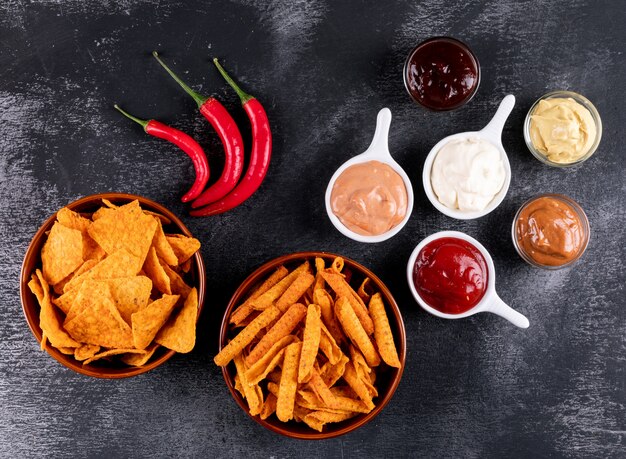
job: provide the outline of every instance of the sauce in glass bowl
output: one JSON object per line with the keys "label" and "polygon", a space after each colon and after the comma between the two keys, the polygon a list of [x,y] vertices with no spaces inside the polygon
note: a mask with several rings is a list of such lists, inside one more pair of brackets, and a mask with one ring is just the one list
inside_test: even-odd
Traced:
{"label": "sauce in glass bowl", "polygon": [[461,41],[447,37],[435,37],[420,43],[410,54],[405,64],[404,71],[404,80],[407,91],[416,102],[429,109],[437,111],[451,110],[459,107],[470,101],[479,86],[480,78],[480,67],[477,59],[470,49]]}
{"label": "sauce in glass bowl", "polygon": [[578,203],[566,196],[557,194],[544,194],[531,199],[522,205],[515,216],[512,229],[514,245],[519,255],[531,265],[548,269],[557,269],[571,265],[579,259],[585,251],[589,241],[590,231],[589,223],[585,213]]}

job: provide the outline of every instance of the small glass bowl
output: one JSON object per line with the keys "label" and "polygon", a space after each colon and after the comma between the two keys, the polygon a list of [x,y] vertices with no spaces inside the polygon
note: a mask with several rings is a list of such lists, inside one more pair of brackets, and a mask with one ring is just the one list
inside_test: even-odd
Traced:
{"label": "small glass bowl", "polygon": [[[412,49],[405,61],[403,69],[403,78],[405,89],[413,101],[422,107],[435,112],[451,111],[461,107],[471,101],[477,92],[481,81],[481,73],[480,64],[476,56],[467,44],[455,38],[444,36],[436,36],[425,40],[419,43],[416,47]],[[417,52],[425,46],[442,42],[454,45],[467,54],[474,64],[476,69],[476,82],[471,92],[461,101],[454,105],[443,107],[428,105],[414,95],[411,91],[408,79],[409,66],[412,59]]]}
{"label": "small glass bowl", "polygon": [[[577,93],[570,91],[563,91],[559,90],[547,93],[538,99],[530,108],[526,116],[523,127],[523,134],[527,147],[534,156],[541,162],[550,166],[562,168],[577,165],[585,161],[594,154],[600,142],[602,135],[602,124],[600,116],[594,105],[585,97]],[[546,157],[546,155],[536,149],[531,140],[530,133],[530,123],[532,114],[540,101],[554,98],[570,98],[585,107],[590,113],[596,125],[596,137],[590,149],[584,156],[573,162],[569,163],[560,163],[552,161]]]}
{"label": "small glass bowl", "polygon": [[[515,215],[512,226],[511,235],[514,247],[521,258],[529,264],[533,266],[549,270],[557,270],[568,267],[580,259],[586,250],[590,237],[590,227],[588,219],[581,206],[575,201],[567,196],[560,194],[548,194],[537,195],[526,201],[520,208]],[[550,265],[546,265],[539,263],[530,256],[524,250],[519,244],[517,236],[517,225],[521,212],[531,203],[540,198],[550,198],[561,201],[570,207],[577,215],[582,225],[583,237],[581,247],[577,255],[571,260],[564,264],[556,266]]]}

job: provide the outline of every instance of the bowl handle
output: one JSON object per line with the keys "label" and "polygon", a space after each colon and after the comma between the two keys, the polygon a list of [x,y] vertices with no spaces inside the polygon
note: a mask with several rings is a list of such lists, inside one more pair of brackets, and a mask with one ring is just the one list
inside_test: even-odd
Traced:
{"label": "bowl handle", "polygon": [[363,155],[367,155],[373,157],[377,157],[382,159],[386,159],[391,157],[388,146],[388,139],[390,126],[392,115],[389,108],[384,108],[378,111],[376,129],[371,144]]}
{"label": "bowl handle", "polygon": [[493,313],[504,318],[516,326],[524,329],[529,327],[529,320],[522,314],[512,308],[503,301],[500,298],[495,292],[485,311]]}
{"label": "bowl handle", "polygon": [[495,114],[491,120],[481,131],[486,136],[501,143],[501,138],[504,125],[515,104],[515,98],[513,95],[509,94],[502,100]]}

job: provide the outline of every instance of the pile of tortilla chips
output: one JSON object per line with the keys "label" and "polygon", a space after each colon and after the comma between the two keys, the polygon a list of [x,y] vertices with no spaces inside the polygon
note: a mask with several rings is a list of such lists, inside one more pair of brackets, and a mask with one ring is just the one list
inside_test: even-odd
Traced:
{"label": "pile of tortilla chips", "polygon": [[243,327],[213,360],[218,366],[226,366],[233,360],[236,368],[235,387],[248,403],[250,414],[265,419],[274,414],[282,422],[296,420],[322,433],[325,424],[340,422],[374,409],[378,392],[375,384],[377,374],[383,365],[397,368],[401,365],[381,294],[372,292],[369,278],[365,279],[356,291],[349,285],[350,275],[342,272],[344,261],[337,257],[327,269],[323,259],[315,258],[315,275],[308,260],[290,272],[282,265],[259,286],[252,293],[228,318],[234,328]]}
{"label": "pile of tortilla chips", "polygon": [[96,360],[114,356],[126,365],[141,366],[147,363],[159,346],[183,353],[190,352],[195,344],[198,297],[197,290],[187,285],[183,279],[191,268],[192,256],[200,247],[199,240],[178,234],[172,235],[165,234],[162,225],[171,223],[166,217],[142,209],[137,200],[119,207],[104,199],[104,205],[91,215],[79,214],[66,208],[60,209],[41,252],[42,269],[34,272],[28,285],[40,303],[40,324],[43,334],[41,348],[52,346],[86,365]]}

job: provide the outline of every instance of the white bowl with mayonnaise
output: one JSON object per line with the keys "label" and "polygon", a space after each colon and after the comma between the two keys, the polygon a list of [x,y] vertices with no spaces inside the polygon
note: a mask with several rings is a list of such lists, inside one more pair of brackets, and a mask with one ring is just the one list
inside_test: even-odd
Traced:
{"label": "white bowl with mayonnaise", "polygon": [[453,218],[466,220],[479,218],[491,212],[502,202],[508,191],[511,178],[511,171],[508,157],[503,147],[501,138],[504,125],[515,104],[515,96],[507,95],[500,104],[493,118],[482,130],[455,134],[444,138],[433,147],[426,158],[423,171],[423,184],[426,195],[435,208],[444,214]]}
{"label": "white bowl with mayonnaise", "polygon": [[383,108],[378,112],[376,128],[371,144],[366,151],[352,158],[339,167],[330,180],[325,195],[325,204],[328,217],[339,232],[356,241],[368,243],[376,243],[384,241],[396,235],[408,222],[413,209],[414,195],[411,182],[405,171],[391,156],[388,146],[388,136],[392,116],[389,108]]}

